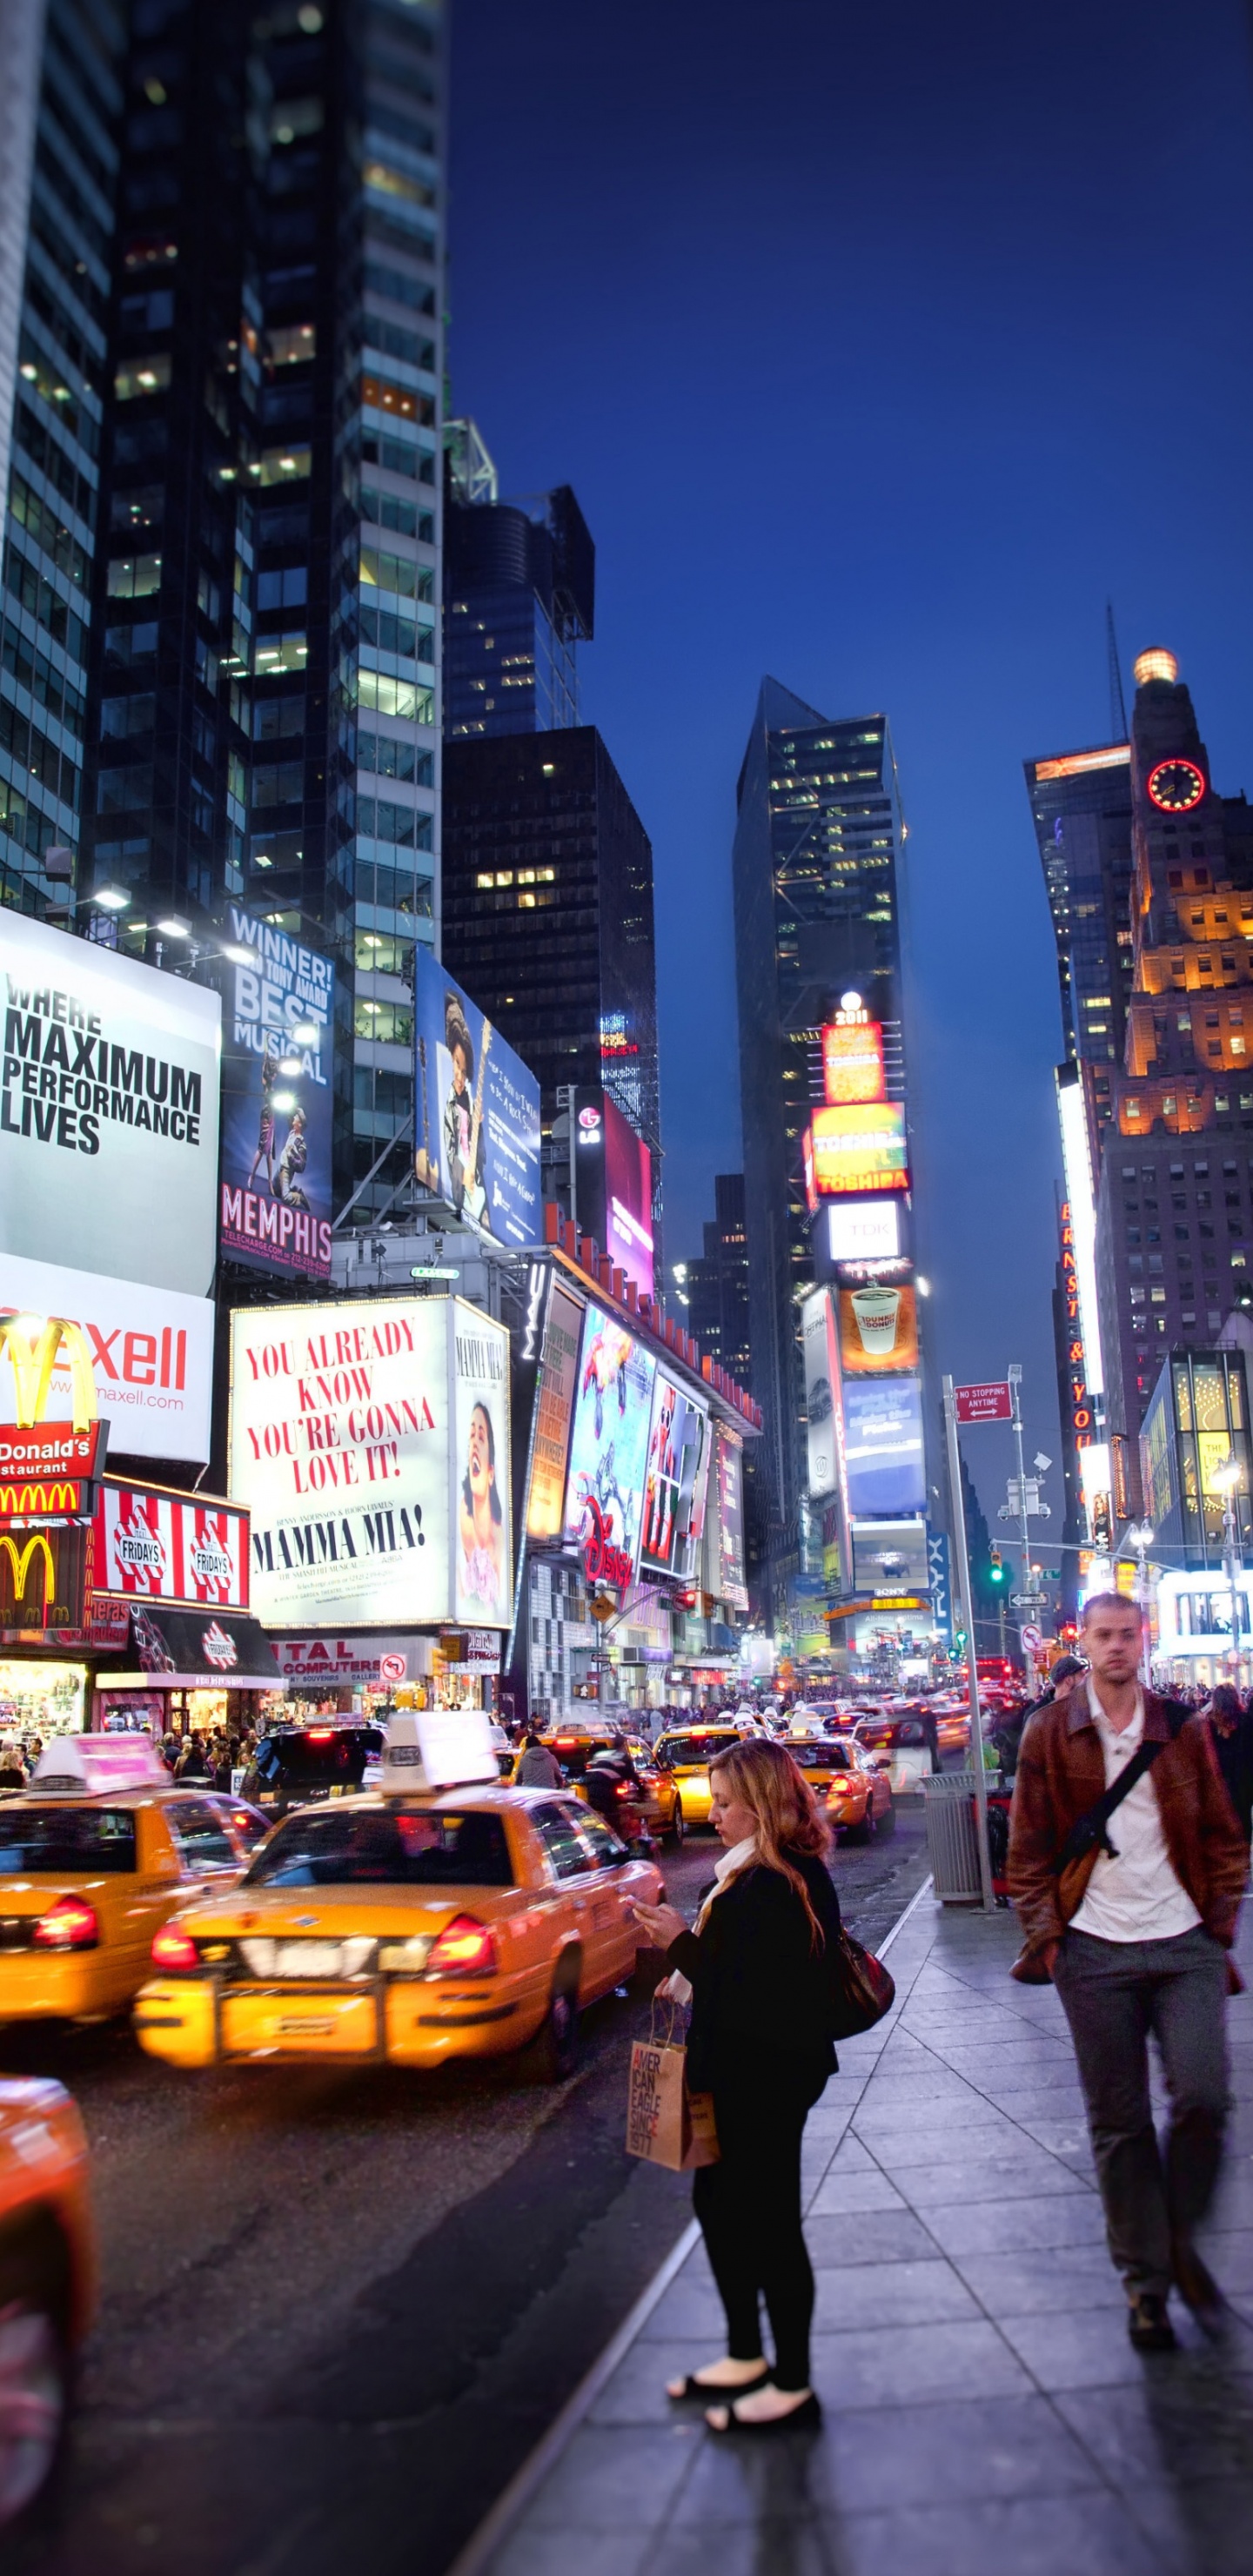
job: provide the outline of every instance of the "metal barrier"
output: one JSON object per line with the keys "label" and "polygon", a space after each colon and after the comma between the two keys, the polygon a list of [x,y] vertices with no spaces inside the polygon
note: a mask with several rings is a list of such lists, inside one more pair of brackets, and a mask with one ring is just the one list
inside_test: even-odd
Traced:
{"label": "metal barrier", "polygon": [[975,1817],[974,1772],[970,1770],[934,1774],[922,1782],[928,1852],[936,1896],[946,1904],[981,1904],[982,1894]]}

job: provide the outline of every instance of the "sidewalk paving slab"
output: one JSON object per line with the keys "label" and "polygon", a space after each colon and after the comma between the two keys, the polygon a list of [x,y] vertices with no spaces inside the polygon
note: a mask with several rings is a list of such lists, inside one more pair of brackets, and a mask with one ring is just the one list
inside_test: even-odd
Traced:
{"label": "sidewalk paving slab", "polygon": [[[1012,1985],[1007,1970],[1019,1944],[1013,1917],[942,1909],[929,1894],[902,1919],[890,1955],[898,1999],[886,2024],[841,2049],[841,2067],[806,2129],[807,2234],[817,2279],[813,2379],[825,2408],[822,2428],[757,2444],[709,2435],[699,2408],[670,2406],[663,2383],[722,2349],[722,2314],[700,2244],[681,2263],[504,2536],[475,2564],[477,2576],[867,2576],[1198,2576],[1250,2576],[1253,2543],[1253,1996],[1231,2008],[1238,2103],[1227,2170],[1206,2243],[1234,2310],[1224,2341],[1210,2345],[1178,2310],[1179,2354],[1141,2358],[1127,2342],[1122,2289],[1109,2264],[1073,2056],[1056,1994]],[[1253,1968],[1253,1940],[1245,1930],[1240,1953]]]}

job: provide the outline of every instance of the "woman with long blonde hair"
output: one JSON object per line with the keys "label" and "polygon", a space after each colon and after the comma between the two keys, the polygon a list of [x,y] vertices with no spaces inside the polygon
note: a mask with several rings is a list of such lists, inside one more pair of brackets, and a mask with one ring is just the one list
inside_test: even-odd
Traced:
{"label": "woman with long blonde hair", "polygon": [[[637,1919],[672,1963],[671,1987],[692,1994],[687,2071],[690,2088],[713,2095],[720,2158],[695,2173],[693,2202],[727,2318],[727,2355],[668,2388],[674,2400],[722,2395],[705,2417],[713,2431],[762,2435],[818,2421],[820,2409],[809,2382],[809,2336],[815,2290],[801,2219],[800,2155],[805,2120],[835,2067],[835,1962],[840,1926],[839,1906],[827,1865],[831,1836],[807,1779],[783,1745],[749,1738],[710,1763],[711,1818],[725,1851],[692,1930],[671,1906],[635,1907]],[[772,2367],[761,2352],[760,2302],[764,2298],[776,2349]]]}

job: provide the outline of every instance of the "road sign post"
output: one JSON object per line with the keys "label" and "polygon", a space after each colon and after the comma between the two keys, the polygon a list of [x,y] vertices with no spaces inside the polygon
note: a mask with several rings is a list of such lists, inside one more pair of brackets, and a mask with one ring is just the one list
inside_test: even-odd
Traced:
{"label": "road sign post", "polygon": [[[968,1640],[968,1659],[971,1757],[974,1770],[976,1825],[982,1904],[986,1912],[995,1908],[988,1836],[987,1789],[977,1673],[977,1652],[961,1474],[958,1421],[1011,1419],[1007,1388],[954,1389],[952,1376],[945,1374],[942,1383],[950,1493],[952,1500],[952,1540],[962,1617]],[[1005,1409],[958,1412],[961,1397],[991,1397],[1004,1393]]]}

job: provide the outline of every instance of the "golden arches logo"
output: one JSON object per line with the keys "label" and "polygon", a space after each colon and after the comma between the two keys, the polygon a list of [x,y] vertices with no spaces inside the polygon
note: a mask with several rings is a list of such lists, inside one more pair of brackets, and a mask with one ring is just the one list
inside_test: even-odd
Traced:
{"label": "golden arches logo", "polygon": [[80,1489],[75,1483],[56,1483],[33,1482],[20,1485],[0,1485],[0,1517],[28,1517],[33,1515],[76,1514],[80,1506]]}
{"label": "golden arches logo", "polygon": [[55,1568],[52,1548],[46,1535],[41,1532],[33,1535],[21,1546],[8,1534],[0,1535],[0,1558],[7,1554],[12,1568],[15,1603],[19,1605],[25,1600],[27,1579],[32,1563],[38,1555],[42,1557],[43,1571],[43,1603],[45,1614],[55,1598]]}
{"label": "golden arches logo", "polygon": [[75,1432],[85,1432],[98,1417],[98,1405],[92,1360],[83,1328],[75,1321],[59,1317],[35,1318],[10,1310],[0,1313],[0,1359],[7,1348],[14,1374],[17,1428],[32,1428],[45,1417],[53,1370],[60,1353],[64,1351],[70,1374],[72,1422]]}

